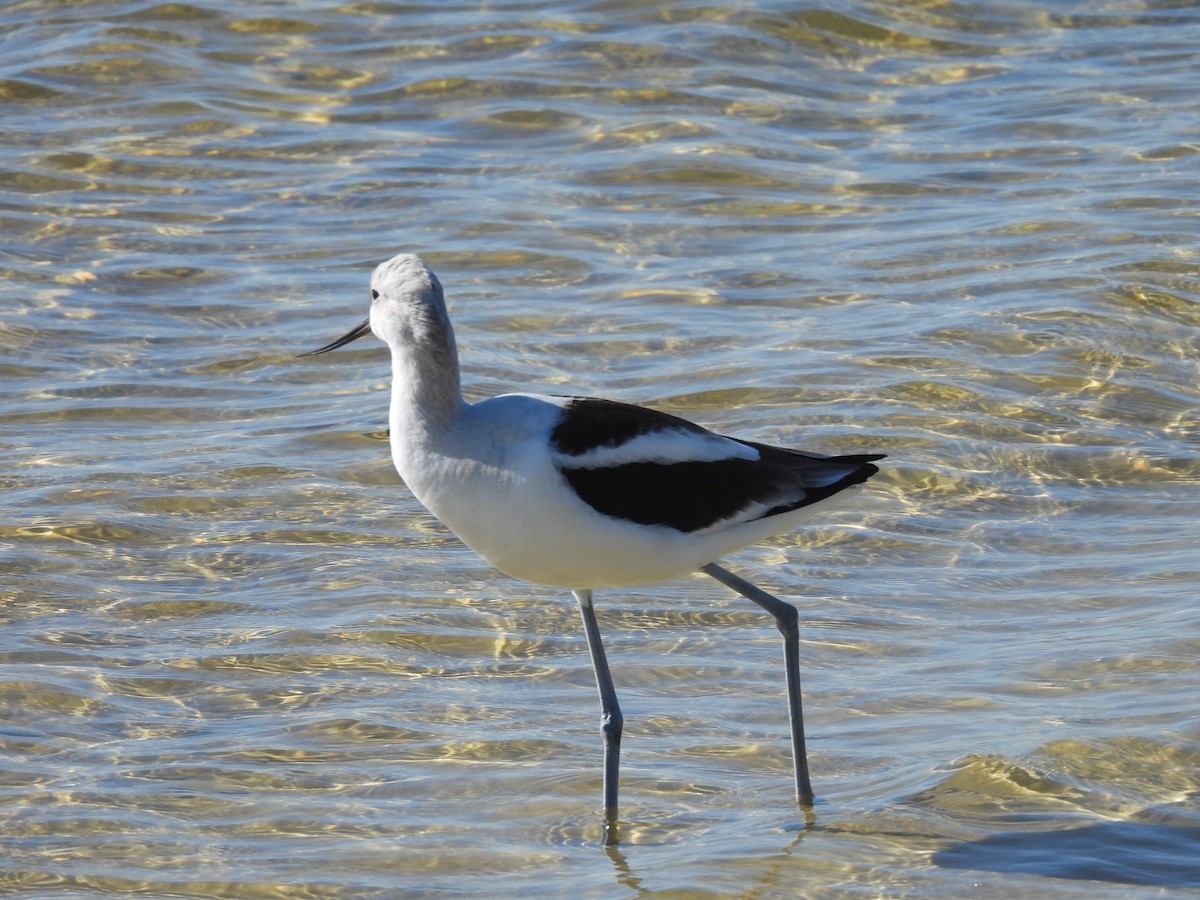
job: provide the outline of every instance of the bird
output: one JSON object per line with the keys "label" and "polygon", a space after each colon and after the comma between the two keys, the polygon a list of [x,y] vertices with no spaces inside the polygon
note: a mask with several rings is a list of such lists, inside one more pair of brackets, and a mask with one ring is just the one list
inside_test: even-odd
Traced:
{"label": "bird", "polygon": [[498,571],[532,584],[571,591],[579,608],[599,694],[604,747],[603,808],[606,832],[614,837],[618,824],[618,773],[624,721],[597,622],[593,597],[596,590],[647,586],[700,570],[771,613],[783,638],[796,801],[809,809],[815,801],[807,759],[800,689],[798,612],[795,607],[717,564],[719,558],[767,538],[796,530],[819,506],[876,475],[882,454],[824,455],[721,435],[676,415],[610,399],[514,392],[468,403],[462,395],[458,351],[440,280],[416,254],[402,253],[378,265],[371,276],[369,317],[345,335],[302,356],[321,355],[372,334],[385,341],[391,353],[390,448],[394,467],[409,490],[429,512]]}

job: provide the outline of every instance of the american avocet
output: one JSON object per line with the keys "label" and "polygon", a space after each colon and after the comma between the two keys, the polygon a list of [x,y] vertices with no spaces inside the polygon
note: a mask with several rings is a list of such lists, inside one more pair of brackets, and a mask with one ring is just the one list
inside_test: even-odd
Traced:
{"label": "american avocet", "polygon": [[439,280],[416,255],[401,254],[379,265],[372,275],[370,317],[343,337],[304,356],[328,352],[373,332],[388,344],[392,359],[390,442],[395,467],[410,490],[428,510],[492,565],[513,577],[540,585],[571,589],[580,608],[601,701],[604,754],[603,802],[610,833],[616,821],[619,749],[623,722],[593,608],[593,589],[646,585],[701,570],[771,613],[783,635],[797,801],[809,806],[813,800],[805,749],[799,678],[798,614],[794,608],[716,564],[717,558],[760,540],[795,529],[818,504],[876,474],[878,454],[825,456],[721,436],[683,419],[653,410],[608,400],[512,393],[470,404],[461,397],[457,348]]}

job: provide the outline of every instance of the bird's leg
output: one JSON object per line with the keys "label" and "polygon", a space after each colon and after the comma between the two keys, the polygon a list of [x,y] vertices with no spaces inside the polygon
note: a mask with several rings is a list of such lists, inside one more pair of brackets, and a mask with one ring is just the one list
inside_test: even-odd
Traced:
{"label": "bird's leg", "polygon": [[607,834],[609,841],[616,841],[618,782],[620,743],[623,730],[623,719],[611,676],[595,615],[591,590],[575,590],[574,594],[579,604],[600,698],[602,711],[601,728],[605,743],[603,784],[604,806]]}
{"label": "bird's leg", "polygon": [[755,603],[773,615],[784,640],[785,666],[793,749],[793,758],[797,801],[806,806],[811,806],[814,800],[807,761],[800,688],[798,614],[792,605],[779,599],[714,563],[702,567],[702,571]]}

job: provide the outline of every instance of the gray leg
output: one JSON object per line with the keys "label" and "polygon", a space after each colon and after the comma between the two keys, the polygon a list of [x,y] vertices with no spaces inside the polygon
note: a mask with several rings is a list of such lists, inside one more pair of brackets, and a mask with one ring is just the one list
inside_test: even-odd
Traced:
{"label": "gray leg", "polygon": [[595,615],[591,590],[575,590],[574,594],[579,604],[600,698],[602,712],[601,729],[605,742],[603,786],[605,819],[610,839],[615,840],[615,830],[617,815],[618,777],[620,744],[623,728],[623,719],[613,684]]}
{"label": "gray leg", "polygon": [[795,608],[714,563],[709,563],[700,570],[754,602],[773,615],[784,640],[785,668],[792,736],[794,769],[797,801],[810,807],[814,800],[807,761],[800,688],[799,658],[798,614]]}

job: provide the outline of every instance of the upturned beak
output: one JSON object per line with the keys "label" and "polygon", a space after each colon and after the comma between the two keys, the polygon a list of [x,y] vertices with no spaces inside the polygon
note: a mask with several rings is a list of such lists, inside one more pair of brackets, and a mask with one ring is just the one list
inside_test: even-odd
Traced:
{"label": "upturned beak", "polygon": [[299,354],[302,357],[315,355],[327,352],[343,346],[372,333],[369,318],[368,319],[345,335],[326,345],[318,349]]}

